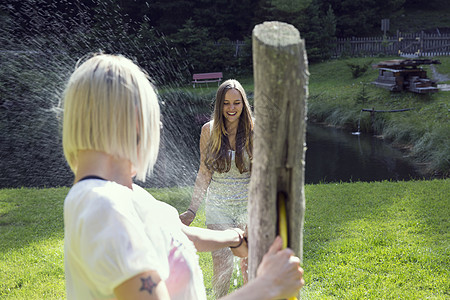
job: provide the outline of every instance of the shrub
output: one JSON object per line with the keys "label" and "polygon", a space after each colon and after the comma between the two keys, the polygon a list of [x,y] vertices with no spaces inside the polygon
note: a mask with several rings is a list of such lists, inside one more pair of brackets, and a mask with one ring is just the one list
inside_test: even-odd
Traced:
{"label": "shrub", "polygon": [[346,63],[349,68],[350,68],[353,78],[357,78],[365,74],[368,69],[369,65],[373,62],[371,61],[368,62],[360,64],[349,63],[349,62]]}

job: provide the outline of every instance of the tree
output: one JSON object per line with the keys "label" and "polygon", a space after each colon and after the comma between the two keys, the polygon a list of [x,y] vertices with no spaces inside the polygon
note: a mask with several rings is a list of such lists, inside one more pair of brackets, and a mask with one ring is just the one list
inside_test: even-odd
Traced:
{"label": "tree", "polygon": [[187,62],[186,66],[190,72],[199,72],[206,71],[209,60],[209,57],[212,50],[209,42],[209,37],[207,29],[198,27],[195,27],[193,19],[188,19],[184,25],[174,34],[170,35],[170,41],[177,49],[180,55],[180,59]]}
{"label": "tree", "polygon": [[330,58],[334,43],[336,28],[336,18],[330,5],[326,13],[322,12],[318,2],[314,0],[303,12],[303,13],[299,18],[299,28],[303,38],[305,39],[308,58],[311,62],[324,60]]}
{"label": "tree", "polygon": [[377,0],[362,0],[358,1],[352,0],[318,0],[323,10],[326,9],[330,4],[336,16],[336,35],[339,37],[366,36],[380,33],[380,25],[381,19],[388,18],[392,18],[401,13],[405,0],[385,0],[381,1]]}
{"label": "tree", "polygon": [[254,0],[196,0],[192,18],[197,26],[207,29],[211,38],[215,40],[222,38],[227,38],[231,40],[241,40],[246,36],[250,35],[253,28],[252,19],[256,5]]}
{"label": "tree", "polygon": [[[309,61],[317,61],[329,58],[333,47],[333,43],[335,39],[336,23],[336,18],[330,5],[323,10],[319,1],[320,0],[309,0],[307,6],[303,6],[298,10],[287,11],[283,5],[281,10],[279,7],[272,6],[272,1],[260,1],[261,7],[259,12],[263,15],[269,15],[270,19],[277,20],[291,24],[299,30],[302,38],[305,39],[308,58]],[[304,4],[306,2],[300,2]]]}
{"label": "tree", "polygon": [[422,9],[420,10],[427,9],[441,9],[448,6],[448,0],[432,0],[426,1],[426,7],[424,7],[424,2],[421,0],[407,0],[409,1],[405,1],[404,6],[405,9]]}
{"label": "tree", "polygon": [[166,35],[170,35],[176,33],[185,24],[188,19],[192,18],[192,12],[194,8],[194,4],[199,1],[177,0],[170,1],[164,0],[145,1],[145,6],[140,7],[148,18],[150,25]]}
{"label": "tree", "polygon": [[310,5],[312,0],[269,0],[270,4],[274,7],[281,11],[292,12],[298,12],[305,9]]}

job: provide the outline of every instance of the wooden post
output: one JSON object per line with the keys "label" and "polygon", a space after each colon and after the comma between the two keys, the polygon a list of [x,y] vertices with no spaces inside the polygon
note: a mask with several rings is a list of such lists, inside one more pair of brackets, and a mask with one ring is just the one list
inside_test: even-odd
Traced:
{"label": "wooden post", "polygon": [[282,192],[288,197],[287,206],[289,242],[288,246],[295,251],[296,255],[302,258],[302,234],[305,204],[304,195],[305,137],[306,123],[306,101],[308,93],[308,70],[305,44],[296,28],[289,24],[278,22],[265,22],[254,27],[253,34],[253,42],[255,127],[254,131],[253,162],[249,194],[249,279],[256,277],[256,270],[266,252],[277,234],[277,193]]}

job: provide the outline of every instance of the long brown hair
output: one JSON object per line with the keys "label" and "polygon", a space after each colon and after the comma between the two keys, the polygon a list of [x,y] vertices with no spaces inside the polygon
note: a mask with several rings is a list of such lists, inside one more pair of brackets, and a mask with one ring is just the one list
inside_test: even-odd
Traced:
{"label": "long brown hair", "polygon": [[237,80],[231,79],[222,83],[217,90],[213,115],[212,114],[213,126],[207,147],[206,152],[205,164],[209,170],[221,173],[228,172],[231,167],[231,155],[229,151],[231,147],[228,137],[228,133],[223,115],[223,111],[225,95],[229,89],[234,89],[240,92],[243,101],[243,108],[240,117],[236,137],[236,146],[235,161],[240,173],[249,172],[251,168],[246,165],[244,157],[245,151],[248,153],[250,161],[252,160],[253,134],[253,120],[249,103],[245,92],[241,84]]}

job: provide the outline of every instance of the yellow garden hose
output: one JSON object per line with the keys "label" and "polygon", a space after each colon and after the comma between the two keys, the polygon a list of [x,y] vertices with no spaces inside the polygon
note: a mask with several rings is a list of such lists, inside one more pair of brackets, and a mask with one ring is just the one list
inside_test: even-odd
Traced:
{"label": "yellow garden hose", "polygon": [[[278,205],[278,230],[283,242],[283,249],[287,248],[288,244],[288,233],[287,216],[286,201],[286,197],[285,193],[279,191],[277,199]],[[287,300],[297,300],[297,298],[296,297],[292,297]]]}

